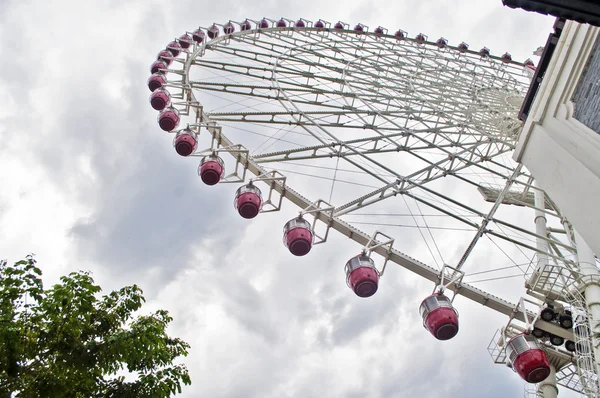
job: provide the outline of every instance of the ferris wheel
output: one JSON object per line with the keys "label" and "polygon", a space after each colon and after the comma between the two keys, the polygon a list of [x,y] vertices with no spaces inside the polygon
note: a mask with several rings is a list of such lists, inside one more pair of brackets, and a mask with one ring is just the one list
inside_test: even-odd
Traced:
{"label": "ferris wheel", "polygon": [[[530,173],[510,158],[523,123],[517,117],[530,80],[533,61],[515,62],[508,53],[496,57],[486,48],[473,50],[464,42],[453,47],[445,38],[430,40],[423,33],[411,38],[405,31],[336,22],[263,18],[201,27],[180,36],[159,52],[148,81],[151,106],[158,111],[159,128],[172,134],[176,154],[197,159],[198,174],[205,185],[231,183],[239,185],[232,204],[242,218],[250,219],[291,206],[298,210],[298,216],[283,221],[283,243],[294,256],[306,256],[326,241],[332,229],[358,243],[362,249],[345,263],[346,282],[355,295],[366,299],[376,293],[388,264],[395,263],[431,281],[433,289],[419,306],[425,328],[438,340],[452,339],[459,331],[459,316],[453,300],[458,294],[508,316],[508,323],[500,329],[488,348],[494,362],[508,365],[542,396],[551,398],[556,383],[588,396],[598,396],[598,382],[592,334],[580,282],[585,275],[577,263],[578,247],[575,231],[550,198],[536,184]],[[511,303],[468,282],[471,276],[505,269],[521,270],[527,291],[518,303]],[[488,261],[493,267],[482,270],[473,259],[492,250],[500,255]]]}

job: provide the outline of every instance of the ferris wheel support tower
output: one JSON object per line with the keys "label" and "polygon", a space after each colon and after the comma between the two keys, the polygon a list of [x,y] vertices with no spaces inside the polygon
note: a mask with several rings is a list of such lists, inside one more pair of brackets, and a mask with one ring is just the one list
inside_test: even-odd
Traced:
{"label": "ferris wheel support tower", "polygon": [[540,384],[537,391],[539,397],[541,394],[541,398],[557,398],[559,390],[557,384],[556,371],[555,367],[551,364],[550,371],[550,375],[543,381]]}
{"label": "ferris wheel support tower", "polygon": [[[535,216],[534,220],[536,227],[536,233],[541,236],[547,236],[547,231],[546,218],[544,214],[541,210],[545,205],[545,195],[543,191],[539,190],[534,190],[535,212]],[[537,395],[541,395],[542,398],[557,398],[558,394],[558,385],[556,375],[556,369],[554,365],[550,365],[550,375],[545,380],[541,382],[536,392]],[[546,267],[548,264],[548,257],[546,254],[549,250],[547,241],[539,238],[536,241],[538,251],[538,267]]]}
{"label": "ferris wheel support tower", "polygon": [[578,288],[583,290],[588,312],[590,329],[592,333],[592,338],[596,372],[600,369],[600,336],[598,336],[600,319],[600,273],[596,265],[596,261],[595,256],[590,247],[576,230],[575,235],[577,243],[578,261],[582,275],[581,282]]}
{"label": "ferris wheel support tower", "polygon": [[593,78],[598,72],[598,46],[599,28],[575,22],[557,20],[554,27],[555,31],[549,38],[545,51],[539,64],[545,67],[537,76],[539,85],[518,140],[513,159],[525,165],[535,178],[539,187],[550,195],[573,226],[570,240],[577,251],[577,277],[565,288],[565,295],[577,311],[573,315],[575,340],[582,349],[578,359],[581,380],[587,385],[586,392],[588,396],[598,396],[598,376],[600,368],[600,339],[596,337],[600,320],[600,274],[594,253],[600,251],[600,241],[597,234],[600,223],[600,212],[597,205],[600,189],[600,133],[590,116],[598,113],[589,111],[597,96],[590,85],[598,79]]}

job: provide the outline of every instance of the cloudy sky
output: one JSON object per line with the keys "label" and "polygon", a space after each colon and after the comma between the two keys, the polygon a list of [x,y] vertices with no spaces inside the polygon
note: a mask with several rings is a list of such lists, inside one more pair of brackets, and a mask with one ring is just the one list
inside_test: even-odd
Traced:
{"label": "cloudy sky", "polygon": [[[204,187],[197,177],[195,165],[175,155],[168,139],[156,126],[156,113],[148,106],[147,70],[159,50],[171,39],[200,25],[267,16],[362,23],[447,38],[453,44],[465,40],[474,48],[486,46],[498,54],[509,51],[517,61],[525,59],[546,40],[554,19],[501,7],[501,0],[357,1],[336,2],[309,0],[301,2],[201,1],[111,0],[91,2],[0,0],[0,99],[0,204],[0,256],[13,262],[34,251],[49,283],[55,282],[60,275],[76,269],[89,269],[106,290],[137,282],[149,298],[148,309],[167,308],[175,318],[171,332],[192,344],[191,354],[186,360],[194,383],[182,395],[186,397],[500,397],[522,397],[523,383],[512,371],[491,361],[485,349],[496,330],[506,322],[506,318],[459,297],[456,302],[461,314],[461,332],[449,342],[437,342],[422,328],[417,309],[421,299],[431,291],[432,285],[397,267],[389,270],[378,294],[368,300],[359,300],[346,288],[341,267],[358,249],[354,243],[335,235],[307,258],[292,258],[281,244],[282,215],[264,217],[242,224],[231,208],[232,187]],[[509,299],[514,301],[521,294],[517,288]],[[428,262],[426,254],[409,253]]]}

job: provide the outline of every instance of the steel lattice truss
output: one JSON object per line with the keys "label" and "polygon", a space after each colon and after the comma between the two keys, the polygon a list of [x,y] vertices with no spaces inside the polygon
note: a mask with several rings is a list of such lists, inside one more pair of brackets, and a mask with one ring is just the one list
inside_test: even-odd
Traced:
{"label": "steel lattice truss", "polygon": [[[456,202],[433,184],[443,177],[451,176],[480,190],[503,188],[514,172],[516,165],[506,162],[506,155],[513,150],[521,124],[516,115],[528,83],[522,72],[522,64],[504,62],[497,58],[419,43],[410,39],[401,40],[369,34],[355,34],[351,31],[317,32],[313,29],[267,29],[260,32],[244,32],[212,41],[199,51],[189,65],[189,85],[203,105],[205,114],[211,122],[236,129],[236,125],[268,127],[272,131],[289,131],[285,138],[274,136],[269,149],[253,147],[245,140],[254,160],[268,169],[289,169],[299,163],[340,158],[338,169],[361,171],[357,182],[372,189],[355,190],[361,194],[335,203],[337,217],[348,214],[402,193],[477,230],[481,225],[472,215],[484,219],[488,212]],[[512,177],[513,191],[528,192],[532,179],[525,170]],[[511,238],[511,233],[488,229],[486,233],[536,251],[531,241]],[[393,154],[410,154],[408,172],[400,172]],[[492,217],[489,221],[496,222],[506,229],[514,229],[514,224]],[[530,240],[537,236],[529,230],[518,228],[515,232],[529,235]],[[573,248],[558,239],[555,244],[568,250]],[[218,99],[205,94],[218,93]],[[520,204],[529,203],[523,197]]]}
{"label": "steel lattice truss", "polygon": [[[564,287],[576,271],[570,227],[549,197],[541,210],[551,227],[547,236],[537,235],[533,227],[533,177],[510,159],[522,124],[516,117],[529,83],[523,64],[469,50],[414,39],[343,29],[317,29],[310,27],[253,29],[230,34],[193,46],[170,67],[168,85],[175,106],[200,135],[210,132],[211,147],[192,155],[201,156],[215,150],[230,150],[234,164],[257,177],[276,172],[287,180],[270,184],[273,189],[303,210],[321,202],[333,209],[315,213],[315,219],[365,246],[376,229],[393,235],[401,225],[389,222],[389,212],[403,210],[411,214],[418,233],[434,242],[433,229],[452,229],[463,255],[449,261],[460,268],[467,262],[475,245],[487,237],[504,253],[507,246],[519,251],[529,264],[528,277],[542,254],[550,262],[528,286],[530,294],[564,301]],[[463,296],[524,322],[511,303],[464,282],[448,286]],[[381,247],[374,251],[435,283],[440,280],[440,269],[415,259],[395,247],[391,250]],[[535,327],[560,335],[565,333],[552,323],[538,320]],[[501,210],[508,203],[519,213],[516,218]],[[444,222],[426,221],[425,212],[443,217]],[[562,385],[580,391],[571,376]],[[535,242],[547,242],[547,250]]]}

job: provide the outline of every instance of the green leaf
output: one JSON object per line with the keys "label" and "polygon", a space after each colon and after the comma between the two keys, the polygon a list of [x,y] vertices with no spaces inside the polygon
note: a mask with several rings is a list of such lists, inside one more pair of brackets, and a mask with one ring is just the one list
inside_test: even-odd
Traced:
{"label": "green leaf", "polygon": [[[167,397],[181,392],[181,384],[188,385],[192,382],[184,365],[172,365],[177,358],[188,355],[189,344],[167,335],[166,329],[172,320],[167,311],[161,310],[145,317],[136,314],[145,301],[142,290],[136,285],[127,286],[99,297],[102,288],[95,284],[90,272],[78,271],[61,277],[60,282],[45,291],[41,278],[42,273],[32,254],[10,266],[5,260],[0,261],[0,398],[16,395],[20,397]],[[125,368],[134,376],[132,381],[125,382],[125,378],[114,375]]]}

